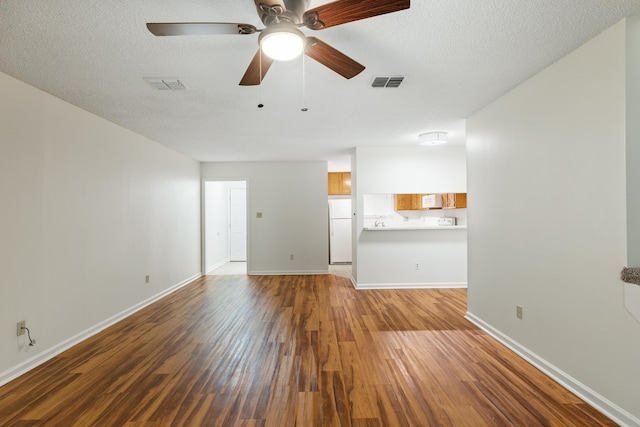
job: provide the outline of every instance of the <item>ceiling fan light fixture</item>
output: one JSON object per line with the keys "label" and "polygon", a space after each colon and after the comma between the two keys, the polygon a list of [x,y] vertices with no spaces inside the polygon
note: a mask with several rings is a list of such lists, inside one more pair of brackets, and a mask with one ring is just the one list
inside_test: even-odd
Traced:
{"label": "ceiling fan light fixture", "polygon": [[419,141],[420,145],[424,145],[427,146],[445,144],[448,140],[448,136],[447,132],[430,132],[424,133],[419,135]]}
{"label": "ceiling fan light fixture", "polygon": [[264,54],[274,60],[281,61],[286,61],[291,60],[297,57],[303,52],[305,44],[305,37],[303,33],[295,27],[275,25],[268,28],[261,33],[259,39],[259,44]]}

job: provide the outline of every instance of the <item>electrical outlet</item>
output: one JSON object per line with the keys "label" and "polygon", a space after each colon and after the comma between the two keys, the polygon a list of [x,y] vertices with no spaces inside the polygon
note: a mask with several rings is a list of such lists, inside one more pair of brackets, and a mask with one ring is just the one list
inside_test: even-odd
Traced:
{"label": "electrical outlet", "polygon": [[150,275],[146,275],[145,278],[145,283],[148,283],[146,284],[150,283]]}
{"label": "electrical outlet", "polygon": [[17,336],[20,336],[25,334],[26,321],[25,320],[17,322]]}
{"label": "electrical outlet", "polygon": [[418,262],[416,262],[415,265],[415,270],[419,270],[420,268],[420,266]]}
{"label": "electrical outlet", "polygon": [[523,307],[519,305],[517,305],[516,308],[516,315],[518,319],[522,319],[523,317]]}

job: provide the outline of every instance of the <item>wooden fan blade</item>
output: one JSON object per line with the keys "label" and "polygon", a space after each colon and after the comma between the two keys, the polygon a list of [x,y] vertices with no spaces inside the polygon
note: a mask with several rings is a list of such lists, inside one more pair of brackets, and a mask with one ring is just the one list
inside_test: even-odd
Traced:
{"label": "wooden fan blade", "polygon": [[307,56],[319,62],[347,79],[354,77],[365,69],[365,67],[357,62],[329,45],[314,37],[307,37],[307,46],[305,52]]}
{"label": "wooden fan blade", "polygon": [[147,27],[150,32],[157,36],[179,36],[202,35],[235,34],[252,34],[256,32],[256,27],[250,24],[238,23],[220,23],[208,22],[204,23],[188,22],[182,23],[146,23]]}
{"label": "wooden fan blade", "polygon": [[258,49],[247,69],[239,84],[242,86],[259,85],[264,78],[269,68],[274,61],[263,53],[261,49]]}
{"label": "wooden fan blade", "polygon": [[303,21],[304,25],[313,30],[318,30],[346,23],[407,9],[410,7],[410,0],[337,0],[307,11],[303,16]]}

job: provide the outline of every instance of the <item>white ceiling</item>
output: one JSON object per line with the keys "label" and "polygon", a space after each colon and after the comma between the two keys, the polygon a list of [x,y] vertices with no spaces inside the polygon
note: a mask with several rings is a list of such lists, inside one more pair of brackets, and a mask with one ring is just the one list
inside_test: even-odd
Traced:
{"label": "white ceiling", "polygon": [[[273,64],[261,86],[242,87],[237,84],[257,49],[257,34],[178,37],[155,37],[145,28],[145,22],[240,22],[262,27],[252,0],[109,0],[0,0],[0,70],[47,92],[200,161],[303,160],[340,159],[355,146],[415,145],[419,133],[438,130],[449,132],[452,143],[464,144],[464,119],[629,14],[640,13],[640,0],[413,0],[410,9],[315,32],[303,28],[306,35],[314,35],[367,67],[362,73],[349,81],[309,58],[302,60]],[[150,77],[178,77],[189,89],[185,91],[156,91],[144,81]],[[375,76],[405,75],[405,80],[398,89],[376,89],[369,87]],[[310,8],[325,4],[327,0],[310,0]]]}

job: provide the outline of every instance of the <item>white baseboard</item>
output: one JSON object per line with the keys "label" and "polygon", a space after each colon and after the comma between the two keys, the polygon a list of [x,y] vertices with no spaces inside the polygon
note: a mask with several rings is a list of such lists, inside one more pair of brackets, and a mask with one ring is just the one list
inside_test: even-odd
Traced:
{"label": "white baseboard", "polygon": [[211,273],[214,270],[230,262],[230,259],[228,258],[219,262],[208,268],[207,269],[206,273],[207,275]]}
{"label": "white baseboard", "polygon": [[328,269],[326,270],[284,270],[280,271],[276,270],[270,270],[264,271],[256,270],[248,271],[247,275],[319,275],[330,274]]}
{"label": "white baseboard", "polygon": [[0,386],[5,384],[29,371],[51,359],[59,354],[83,341],[136,312],[197,279],[203,276],[198,273],[163,291],[121,312],[103,321],[76,335],[49,348],[0,374]]}
{"label": "white baseboard", "polygon": [[357,289],[357,284],[355,278],[351,275],[350,274],[349,278],[351,282],[353,287],[357,290],[358,288]]}
{"label": "white baseboard", "polygon": [[467,282],[442,282],[440,283],[354,283],[354,287],[359,290],[382,289],[419,289],[442,288],[467,288]]}
{"label": "white baseboard", "polygon": [[465,318],[506,346],[544,373],[602,413],[617,423],[622,426],[636,427],[640,426],[640,419],[621,408],[566,373],[531,351],[471,313],[467,311]]}

